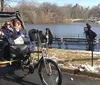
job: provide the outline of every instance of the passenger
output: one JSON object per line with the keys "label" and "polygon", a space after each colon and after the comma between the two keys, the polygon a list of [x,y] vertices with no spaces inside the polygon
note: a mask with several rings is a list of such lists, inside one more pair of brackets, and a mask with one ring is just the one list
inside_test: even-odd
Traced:
{"label": "passenger", "polygon": [[12,25],[10,21],[6,21],[4,25],[3,27],[2,25],[1,31],[2,29],[3,36],[5,36],[7,42],[4,43],[4,47],[5,45],[4,50],[4,51],[2,59],[10,60],[10,56],[9,43],[13,41],[10,41],[13,39],[11,39],[13,32]]}
{"label": "passenger", "polygon": [[2,30],[4,34],[4,35],[7,39],[10,44],[14,44],[14,40],[20,36],[22,35],[22,30],[21,32],[22,27],[20,21],[18,19],[14,19],[13,18],[12,23],[9,21],[5,22],[4,27],[3,25]]}
{"label": "passenger", "polygon": [[[15,18],[12,23],[10,21],[6,21],[4,25],[4,27],[3,25],[1,29],[2,31],[0,32],[3,32],[5,37],[7,41],[5,44],[6,44],[4,48],[3,57],[1,57],[7,60],[10,60],[11,58],[10,49],[10,45],[14,44],[14,40],[19,36],[19,31],[15,30],[18,29],[21,29],[21,27],[19,23],[15,21],[14,22]],[[16,28],[17,29],[15,29],[15,28]]]}
{"label": "passenger", "polygon": [[22,30],[23,29],[21,25],[21,22],[17,19],[13,19],[12,21],[13,27],[14,37],[13,38],[15,39],[22,35],[23,35]]}
{"label": "passenger", "polygon": [[23,30],[21,23],[18,19],[13,19],[12,21],[13,25],[14,35],[14,39],[15,39],[21,36],[23,39],[25,44],[26,44],[30,43],[30,39],[28,35],[24,35]]}
{"label": "passenger", "polygon": [[27,36],[23,34],[23,29],[21,23],[18,19],[13,19],[12,21],[14,33],[15,37],[13,38],[15,39],[21,36],[23,38],[24,44],[27,44],[29,48],[30,51],[33,51],[34,49],[34,45],[32,45],[30,39],[28,35]]}
{"label": "passenger", "polygon": [[53,36],[49,28],[46,28],[46,33],[45,34],[46,38],[46,42],[47,42],[50,47],[53,42]]}
{"label": "passenger", "polygon": [[3,27],[2,25],[2,29],[1,27],[3,34],[4,32],[5,37],[8,39],[12,36],[13,32],[12,26],[13,27],[11,22],[10,21],[6,21],[4,25]]}

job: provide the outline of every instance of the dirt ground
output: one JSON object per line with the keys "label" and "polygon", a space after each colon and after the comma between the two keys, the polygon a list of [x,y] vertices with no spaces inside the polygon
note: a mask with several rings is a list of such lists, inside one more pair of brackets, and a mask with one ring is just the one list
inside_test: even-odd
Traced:
{"label": "dirt ground", "polygon": [[[73,50],[67,50],[59,49],[55,49],[51,48],[53,49],[48,49],[47,53],[49,58],[53,59],[54,60],[60,64],[63,64],[65,66],[75,65],[79,65],[86,64],[91,65],[91,57],[92,57],[91,53],[92,55],[91,51],[87,51]],[[100,61],[99,60],[100,56],[100,52],[93,52],[93,59],[94,57],[93,64],[96,65],[100,65]],[[38,57],[37,58],[38,54],[32,54],[33,58],[35,59],[39,58]],[[40,55],[41,57],[41,54]]]}

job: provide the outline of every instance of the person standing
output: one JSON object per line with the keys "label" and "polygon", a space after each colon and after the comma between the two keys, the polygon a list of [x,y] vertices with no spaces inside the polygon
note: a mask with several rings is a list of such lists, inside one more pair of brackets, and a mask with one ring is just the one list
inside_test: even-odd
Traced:
{"label": "person standing", "polygon": [[87,22],[86,25],[88,27],[84,27],[84,33],[85,33],[88,45],[88,50],[94,50],[94,46],[93,41],[94,43],[95,38],[97,35],[93,30],[92,32],[91,27]]}
{"label": "person standing", "polygon": [[46,34],[45,32],[46,40],[46,41],[49,47],[50,47],[53,42],[53,37],[52,33],[49,28],[46,28]]}

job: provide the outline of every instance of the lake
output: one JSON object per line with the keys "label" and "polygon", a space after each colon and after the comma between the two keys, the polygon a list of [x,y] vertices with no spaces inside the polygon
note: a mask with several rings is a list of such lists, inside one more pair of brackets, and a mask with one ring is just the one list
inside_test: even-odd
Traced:
{"label": "lake", "polygon": [[[65,37],[78,37],[83,38],[84,36],[84,30],[83,29],[86,25],[85,24],[87,23],[82,22],[84,23],[80,23],[74,22],[74,23],[60,24],[27,24],[25,25],[27,30],[29,30],[35,28],[33,29],[38,29],[43,31],[45,34],[45,29],[48,28],[50,28],[51,32],[52,30],[53,35],[60,38],[60,37],[64,38]],[[88,23],[90,24],[92,28],[91,29],[97,33],[97,38],[100,38],[100,24],[92,23]]]}
{"label": "lake", "polygon": [[[69,36],[69,38],[73,37],[74,38],[79,38],[77,37],[82,38],[84,38],[85,37],[83,28],[86,26],[86,23],[81,23],[83,22],[79,23],[75,22],[74,23],[60,24],[27,24],[25,25],[27,30],[27,31],[34,28],[34,29],[38,29],[43,31],[45,34],[45,30],[46,28],[50,28],[50,29],[52,32],[54,36],[54,37],[63,38],[68,38]],[[65,43],[66,42],[62,43],[60,47],[59,48],[59,44],[52,44],[52,47],[55,48],[67,49],[78,50],[86,50],[87,49],[85,44],[77,43],[72,43],[74,42],[70,43],[72,42],[68,43],[69,42]],[[91,25],[91,29],[97,33],[97,38],[100,39],[100,24],[92,23],[88,23]],[[95,45],[95,51],[100,51],[100,44],[98,45],[99,44]]]}

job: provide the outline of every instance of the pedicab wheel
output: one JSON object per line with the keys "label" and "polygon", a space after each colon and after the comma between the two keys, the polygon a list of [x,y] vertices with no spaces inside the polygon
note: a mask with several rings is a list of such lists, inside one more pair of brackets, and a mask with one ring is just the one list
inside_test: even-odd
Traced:
{"label": "pedicab wheel", "polygon": [[40,65],[39,71],[39,75],[41,80],[43,84],[44,85],[61,85],[62,83],[62,78],[61,71],[59,67],[56,63],[57,62],[52,61],[54,60],[46,59],[45,62],[43,60],[42,63]]}

